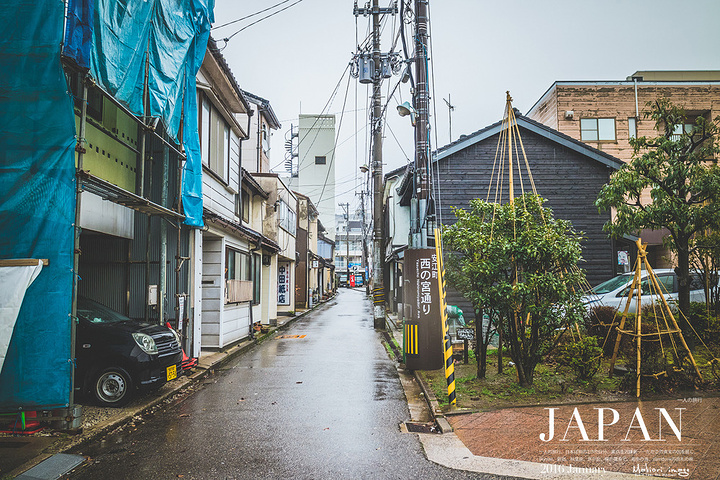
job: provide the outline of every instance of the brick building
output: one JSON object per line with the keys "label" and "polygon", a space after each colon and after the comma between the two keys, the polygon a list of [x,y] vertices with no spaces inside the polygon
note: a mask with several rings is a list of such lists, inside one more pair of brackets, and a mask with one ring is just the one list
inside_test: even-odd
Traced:
{"label": "brick building", "polygon": [[[663,97],[684,109],[687,115],[687,122],[683,128],[689,129],[697,117],[702,116],[709,120],[720,115],[720,71],[638,71],[623,81],[556,81],[529,110],[527,117],[626,162],[631,161],[633,150],[628,140],[635,136],[656,136],[654,120],[644,118],[643,111],[647,110],[647,103]],[[652,264],[658,267],[669,266],[673,263],[666,250],[662,248],[662,239],[667,231],[642,231],[642,241],[650,244],[649,253]]]}

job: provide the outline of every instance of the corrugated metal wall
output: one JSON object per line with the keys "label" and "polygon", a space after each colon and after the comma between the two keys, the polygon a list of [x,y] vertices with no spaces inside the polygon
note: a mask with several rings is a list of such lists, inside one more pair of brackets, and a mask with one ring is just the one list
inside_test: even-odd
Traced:
{"label": "corrugated metal wall", "polygon": [[[188,293],[190,261],[183,262],[180,272],[180,283],[177,288],[176,268],[177,264],[178,226],[180,230],[180,257],[189,257],[190,228],[182,226],[178,221],[170,222],[157,216],[149,217],[142,213],[134,212],[135,234],[132,240],[86,231],[81,236],[81,245],[79,293],[133,318],[144,319],[147,285],[158,285],[160,281],[160,258],[161,238],[160,231],[163,225],[167,230],[167,258],[165,308],[165,319],[174,320],[176,316],[176,293]],[[171,151],[168,155],[164,155],[162,142],[154,138],[150,143],[151,160],[147,164],[145,181],[147,196],[155,203],[161,204],[162,174],[162,157],[168,158],[168,192],[165,207],[175,209],[178,202],[177,192],[178,178],[177,174],[179,161],[177,154]],[[154,322],[159,322],[157,305],[148,309],[148,318]],[[188,310],[186,306],[184,316],[188,318]]]}

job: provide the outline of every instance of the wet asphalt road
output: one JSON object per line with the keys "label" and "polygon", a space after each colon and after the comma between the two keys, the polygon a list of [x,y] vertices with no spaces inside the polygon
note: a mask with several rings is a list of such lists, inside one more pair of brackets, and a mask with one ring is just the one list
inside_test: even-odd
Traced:
{"label": "wet asphalt road", "polygon": [[434,479],[479,478],[477,474],[447,469],[426,460],[416,434],[399,432],[399,424],[410,419],[406,400],[395,368],[373,326],[371,303],[360,290],[341,289],[335,299],[297,321],[280,335],[304,335],[304,338],[271,338],[244,354],[205,382],[201,388],[131,428],[127,427],[79,451],[92,459],[70,476],[79,479],[260,479],[332,479],[336,478],[401,479],[417,478]]}

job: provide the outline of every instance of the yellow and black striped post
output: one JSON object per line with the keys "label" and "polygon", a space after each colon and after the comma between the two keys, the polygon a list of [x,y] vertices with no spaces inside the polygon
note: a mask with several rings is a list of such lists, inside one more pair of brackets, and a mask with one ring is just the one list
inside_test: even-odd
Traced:
{"label": "yellow and black striped post", "polygon": [[445,275],[442,251],[441,235],[440,229],[435,228],[435,246],[437,259],[439,295],[444,344],[445,373],[448,387],[448,397],[450,405],[456,405],[456,400],[454,366],[452,344],[449,332],[447,309]]}

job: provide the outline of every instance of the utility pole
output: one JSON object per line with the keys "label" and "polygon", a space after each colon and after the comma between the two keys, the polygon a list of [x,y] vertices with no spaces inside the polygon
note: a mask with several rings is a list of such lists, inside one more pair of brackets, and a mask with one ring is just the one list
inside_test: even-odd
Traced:
{"label": "utility pole", "polygon": [[[367,273],[367,246],[365,224],[366,226],[366,220],[365,203],[364,198],[366,193],[363,189],[358,193],[361,197],[361,223],[362,227],[361,231],[362,235],[362,266],[364,274]],[[369,287],[368,278],[363,277],[365,283],[366,293],[369,294]]]}
{"label": "utility pole", "polygon": [[448,98],[449,99],[443,99],[448,108],[449,122],[449,142],[447,143],[452,143],[452,112],[454,111],[455,107],[455,106],[451,104],[450,95],[449,93]]}
{"label": "utility pole", "polygon": [[373,59],[376,67],[373,76],[373,110],[372,121],[373,143],[372,147],[373,203],[373,217],[374,221],[373,240],[373,307],[374,328],[379,329],[385,329],[384,280],[382,250],[382,215],[383,207],[382,196],[383,192],[382,177],[382,120],[381,87],[382,78],[381,71],[382,61],[380,47],[380,15],[379,0],[373,0],[372,12],[373,20]]}
{"label": "utility pole", "polygon": [[350,281],[350,265],[349,242],[349,203],[347,202],[345,203],[340,203],[341,208],[343,208],[346,224],[346,282],[349,287]]}
{"label": "utility pole", "polygon": [[373,104],[371,120],[372,142],[372,164],[373,192],[373,271],[372,282],[374,328],[379,329],[385,329],[385,310],[383,260],[382,250],[383,244],[382,233],[383,191],[382,154],[382,119],[381,88],[383,76],[383,56],[380,49],[380,14],[397,14],[397,3],[388,8],[379,8],[379,0],[372,0],[372,8],[358,8],[356,0],[354,8],[354,15],[372,15],[372,63]]}
{"label": "utility pole", "polygon": [[427,220],[428,200],[430,196],[429,173],[429,100],[427,58],[428,17],[427,0],[415,0],[416,33],[415,38],[415,108],[417,112],[415,131],[415,185],[411,216],[411,248],[428,248],[428,231],[431,226]]}

